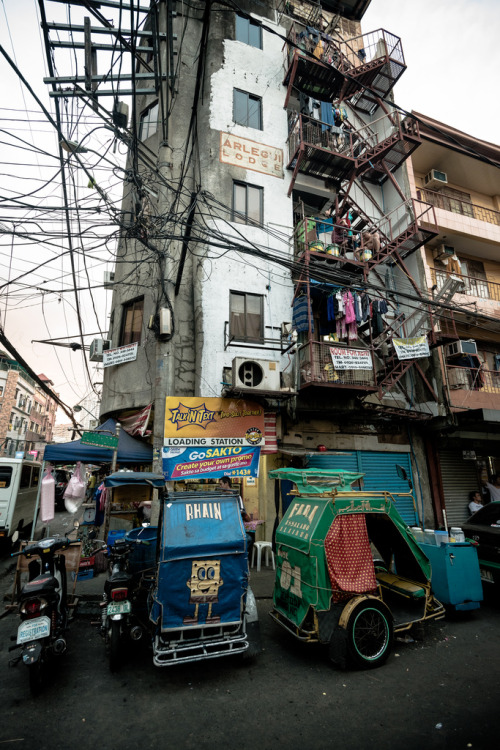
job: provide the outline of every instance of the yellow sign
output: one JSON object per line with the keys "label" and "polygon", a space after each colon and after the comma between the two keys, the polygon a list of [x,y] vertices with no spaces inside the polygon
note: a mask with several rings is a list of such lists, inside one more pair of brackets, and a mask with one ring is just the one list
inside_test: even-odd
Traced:
{"label": "yellow sign", "polygon": [[[246,446],[256,448],[265,445],[264,430],[264,411],[261,405],[241,399],[210,397],[166,397],[164,446],[179,447],[197,447],[207,449],[205,458],[233,455],[238,447]],[[228,447],[233,449],[232,453],[228,452]]]}
{"label": "yellow sign", "polygon": [[231,134],[221,132],[220,137],[220,162],[232,165],[266,174],[280,178],[284,178],[283,167],[283,150],[281,149],[269,146]]}

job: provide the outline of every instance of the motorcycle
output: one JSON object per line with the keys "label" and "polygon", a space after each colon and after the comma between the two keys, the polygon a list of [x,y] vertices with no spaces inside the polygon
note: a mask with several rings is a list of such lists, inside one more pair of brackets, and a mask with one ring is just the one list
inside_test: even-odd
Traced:
{"label": "motorcycle", "polygon": [[136,574],[134,566],[129,564],[129,558],[135,547],[142,544],[149,545],[148,541],[136,538],[132,540],[122,539],[117,540],[109,550],[110,562],[110,573],[105,583],[102,603],[101,634],[104,639],[111,672],[117,671],[121,665],[124,641],[128,638],[135,642],[140,640],[144,633],[144,626],[141,622],[141,610],[145,610],[145,603],[147,599],[147,578]]}
{"label": "motorcycle", "polygon": [[69,622],[69,610],[67,594],[67,577],[65,557],[60,552],[80,541],[63,537],[54,536],[32,543],[10,556],[15,557],[22,555],[29,559],[38,557],[39,561],[33,559],[29,566],[29,580],[22,588],[19,599],[19,613],[21,621],[17,631],[16,644],[8,650],[22,649],[20,656],[12,661],[13,666],[21,661],[28,667],[30,690],[35,695],[39,693],[43,686],[46,666],[52,656],[60,656],[66,652],[66,633]]}

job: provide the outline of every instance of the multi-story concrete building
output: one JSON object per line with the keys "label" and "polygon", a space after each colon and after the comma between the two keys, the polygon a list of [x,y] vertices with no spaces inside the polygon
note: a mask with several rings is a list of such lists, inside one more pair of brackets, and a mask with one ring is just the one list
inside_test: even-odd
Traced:
{"label": "multi-story concrete building", "polygon": [[[23,367],[5,353],[0,351],[0,456],[15,456],[17,452],[22,452],[26,456],[35,459],[41,455],[46,444],[52,441],[52,432],[55,421],[57,406],[56,402],[44,392],[32,377],[26,373]],[[54,384],[42,373],[38,378],[49,386]]]}
{"label": "multi-story concrete building", "polygon": [[[116,137],[127,141],[129,151],[122,209],[122,225],[108,338],[112,349],[131,345],[131,356],[104,368],[101,417],[120,417],[153,405],[152,438],[159,458],[163,441],[166,396],[228,396],[258,400],[277,421],[278,451],[261,457],[261,473],[255,485],[241,485],[248,507],[269,521],[275,512],[274,490],[265,479],[268,469],[294,462],[364,471],[365,489],[391,489],[406,520],[417,520],[400,468],[413,478],[421,517],[433,525],[439,490],[433,457],[434,425],[449,424],[451,409],[442,394],[450,376],[442,366],[442,346],[463,334],[447,329],[445,311],[457,307],[454,297],[464,281],[446,275],[432,280],[424,262],[433,247],[448,242],[436,217],[442,209],[426,191],[416,189],[409,157],[419,175],[419,151],[431,148],[427,125],[419,117],[403,114],[393,105],[393,89],[406,68],[402,41],[388,29],[362,30],[361,22],[370,0],[269,1],[241,0],[237,8],[229,3],[192,2],[189,7],[167,0],[143,11],[132,3],[139,31],[134,37],[132,81],[132,123],[126,131],[118,103],[113,114]],[[89,101],[107,95],[105,74],[88,81]],[[115,32],[107,30],[124,52],[131,50]],[[454,188],[467,187],[457,172]],[[86,49],[92,45],[87,25]]]}
{"label": "multi-story concrete building", "polygon": [[467,516],[467,492],[477,488],[482,479],[500,471],[500,256],[500,147],[480,140],[416,112],[419,121],[422,144],[413,156],[409,171],[413,197],[434,205],[438,232],[422,253],[425,270],[425,283],[428,290],[438,295],[445,285],[454,284],[456,290],[450,308],[437,311],[438,334],[443,345],[440,349],[440,368],[442,376],[442,398],[446,413],[443,418],[434,422],[429,437],[428,454],[434,503],[438,522],[444,508],[451,523],[462,522]]}
{"label": "multi-story concrete building", "polygon": [[[246,492],[262,516],[270,500],[266,469],[297,455],[312,465],[325,464],[366,470],[365,486],[405,491],[395,466],[417,470],[426,479],[425,457],[420,425],[440,412],[433,387],[426,375],[433,357],[416,364],[395,358],[389,337],[425,332],[428,322],[415,314],[415,301],[397,291],[412,291],[409,281],[417,272],[414,251],[436,233],[433,206],[410,196],[405,162],[421,141],[417,122],[396,112],[390,102],[391,90],[405,69],[402,41],[384,29],[363,34],[359,23],[368,3],[245,3],[239,13],[209,3],[168,20],[169,5],[159,4],[158,27],[177,35],[178,76],[173,87],[151,87],[136,98],[136,125],[141,149],[155,156],[150,167],[132,154],[128,166],[137,168],[141,190],[126,184],[123,208],[130,226],[121,241],[121,262],[115,272],[110,338],[113,347],[139,342],[136,360],[105,369],[102,414],[116,416],[154,402],[154,440],[162,446],[165,395],[226,395],[256,398],[277,415],[280,453],[262,459],[261,480]],[[360,307],[354,321],[328,308],[338,295]],[[429,502],[428,481],[420,482],[421,500]],[[410,521],[414,510],[400,501]],[[328,449],[327,457],[317,454],[320,443]],[[172,115],[163,117],[168,96]]]}
{"label": "multi-story concrete building", "polygon": [[36,391],[36,383],[15,360],[11,358],[4,352],[0,352],[0,401],[1,405],[0,416],[0,455],[9,456],[15,456],[17,451],[28,452],[31,448],[31,435],[29,427]]}

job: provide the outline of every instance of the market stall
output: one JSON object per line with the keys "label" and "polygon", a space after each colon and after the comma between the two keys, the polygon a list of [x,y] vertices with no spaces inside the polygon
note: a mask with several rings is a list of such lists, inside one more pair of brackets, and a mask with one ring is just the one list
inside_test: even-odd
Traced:
{"label": "market stall", "polygon": [[[151,465],[153,457],[153,447],[134,438],[122,429],[118,429],[118,445],[116,451],[109,448],[102,448],[86,444],[80,439],[61,444],[54,444],[46,447],[43,459],[42,475],[47,462],[55,465],[68,464],[73,464],[79,461],[85,464],[99,465],[114,464],[121,466],[131,466],[143,468]],[[96,428],[93,432],[108,435],[117,435],[117,421],[110,418]],[[40,499],[38,496],[34,517],[34,522],[37,517]]]}

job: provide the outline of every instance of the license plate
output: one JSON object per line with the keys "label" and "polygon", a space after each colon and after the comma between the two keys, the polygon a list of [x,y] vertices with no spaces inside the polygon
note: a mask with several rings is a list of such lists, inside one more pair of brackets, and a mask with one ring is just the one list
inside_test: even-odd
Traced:
{"label": "license plate", "polygon": [[480,574],[481,580],[494,583],[494,580],[493,575],[491,571],[483,568],[480,568]]}
{"label": "license plate", "polygon": [[131,612],[131,603],[125,600],[125,601],[117,603],[112,603],[108,604],[107,615],[126,614]]}
{"label": "license plate", "polygon": [[23,622],[18,628],[17,639],[17,644],[21,644],[30,641],[46,637],[50,635],[50,620],[48,616],[44,616]]}

